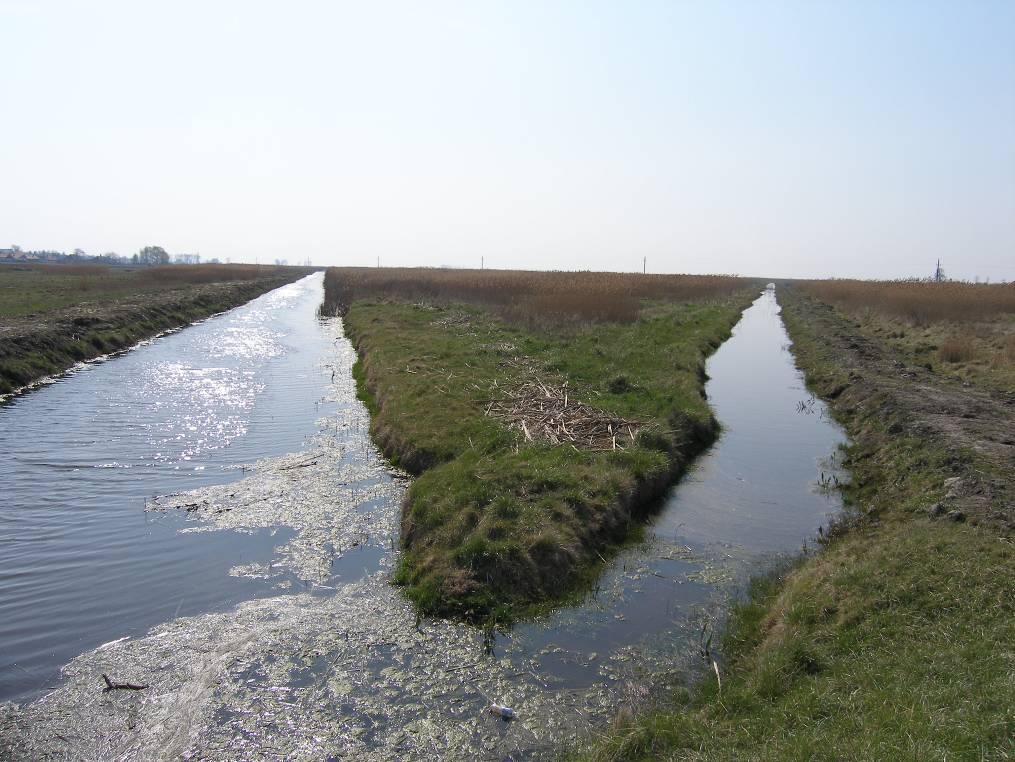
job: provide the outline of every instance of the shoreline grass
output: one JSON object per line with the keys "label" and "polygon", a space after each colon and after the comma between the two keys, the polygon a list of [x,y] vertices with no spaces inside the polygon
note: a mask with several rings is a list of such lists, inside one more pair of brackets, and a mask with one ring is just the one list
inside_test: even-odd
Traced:
{"label": "shoreline grass", "polygon": [[[391,460],[417,476],[403,504],[401,561],[395,577],[421,612],[486,622],[508,622],[569,599],[596,577],[605,559],[636,532],[653,501],[661,497],[694,455],[713,440],[718,426],[703,396],[704,360],[726,337],[750,298],[746,292],[695,302],[655,302],[645,305],[635,321],[580,322],[542,314],[522,323],[502,318],[502,311],[444,301],[426,303],[350,298],[343,283],[346,330],[360,357],[354,372],[361,394],[372,413],[371,435]],[[610,418],[637,421],[637,426],[619,438],[617,450],[602,451],[534,438],[486,413],[491,400],[529,379],[558,386],[566,382],[571,397]],[[345,271],[331,270],[326,279],[326,295],[333,294]]]}

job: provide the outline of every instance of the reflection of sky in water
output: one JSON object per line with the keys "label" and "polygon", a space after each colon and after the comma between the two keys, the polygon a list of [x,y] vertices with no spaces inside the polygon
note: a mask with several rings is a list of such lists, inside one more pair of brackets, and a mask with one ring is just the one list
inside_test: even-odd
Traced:
{"label": "reflection of sky in water", "polygon": [[335,327],[315,318],[322,296],[322,276],[318,274],[260,297],[247,304],[105,362],[93,363],[0,407],[0,645],[0,700],[44,686],[57,667],[82,650],[175,616],[195,613],[266,593],[268,585],[227,575],[233,566],[271,561],[273,549],[286,540],[274,527],[187,537],[177,531],[187,514],[152,518],[143,510],[151,496],[233,481],[242,474],[233,467],[268,456],[303,450],[307,437],[318,433],[317,419],[335,408],[324,400],[331,386],[330,356],[334,351]]}
{"label": "reflection of sky in water", "polygon": [[249,416],[258,395],[264,388],[255,371],[221,367],[191,367],[173,361],[153,365],[145,375],[145,389],[155,398],[154,411],[168,410],[171,415],[159,416],[144,424],[149,442],[156,449],[152,457],[157,460],[178,458],[188,460],[202,451],[223,447],[247,432]]}

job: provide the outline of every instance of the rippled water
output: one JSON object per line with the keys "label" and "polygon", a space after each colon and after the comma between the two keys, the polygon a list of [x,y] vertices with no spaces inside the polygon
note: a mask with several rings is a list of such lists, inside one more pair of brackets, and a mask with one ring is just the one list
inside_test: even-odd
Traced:
{"label": "rippled water", "polygon": [[262,580],[228,575],[229,568],[242,563],[268,562],[287,529],[180,535],[187,516],[145,513],[146,498],[236,480],[243,475],[236,467],[272,454],[301,450],[308,435],[317,433],[316,420],[336,405],[320,403],[330,391],[332,369],[325,365],[337,333],[334,323],[314,319],[322,297],[322,276],[318,274],[271,292],[238,308],[104,362],[93,363],[0,407],[0,701],[27,698],[54,683],[59,666],[83,651],[120,636],[142,633],[160,621],[221,607],[273,589]]}
{"label": "rippled water", "polygon": [[[725,429],[719,442],[695,464],[647,529],[645,542],[624,551],[608,567],[588,601],[491,637],[471,627],[444,621],[416,621],[410,606],[387,581],[397,555],[392,542],[406,481],[388,469],[367,437],[368,415],[355,397],[350,368],[356,356],[336,324],[303,319],[320,338],[304,360],[309,387],[329,386],[310,427],[310,402],[270,397],[286,378],[286,353],[265,360],[249,381],[261,384],[245,432],[224,449],[263,455],[247,472],[189,472],[193,488],[174,487],[155,500],[111,511],[123,525],[170,527],[162,541],[187,547],[204,571],[160,582],[159,593],[175,605],[181,586],[233,591],[252,600],[194,616],[155,616],[165,622],[145,634],[146,623],[128,621],[77,649],[94,648],[94,641],[136,635],[83,654],[66,665],[60,687],[28,707],[0,710],[0,737],[30,757],[176,758],[193,752],[217,758],[318,759],[331,755],[381,758],[519,758],[550,755],[563,743],[606,722],[622,705],[643,702],[669,675],[694,673],[702,624],[716,618],[747,576],[798,550],[839,507],[837,495],[820,488],[842,434],[807,393],[792,360],[773,294],[765,293],[745,312],[732,337],[709,361],[708,397]],[[291,438],[258,438],[257,411],[263,398],[262,415],[288,404],[285,427]],[[164,461],[144,461],[155,473],[200,459],[203,445],[169,449],[162,437],[153,451],[178,453]],[[101,694],[101,672],[151,686],[144,691]],[[191,432],[175,442],[198,442],[207,434],[167,415],[163,427]],[[493,700],[513,706],[519,718],[507,723],[484,711]],[[73,596],[64,596],[51,614],[77,617]],[[157,344],[135,353],[141,365]],[[319,280],[300,287],[319,290]],[[21,616],[28,634],[31,616]]]}

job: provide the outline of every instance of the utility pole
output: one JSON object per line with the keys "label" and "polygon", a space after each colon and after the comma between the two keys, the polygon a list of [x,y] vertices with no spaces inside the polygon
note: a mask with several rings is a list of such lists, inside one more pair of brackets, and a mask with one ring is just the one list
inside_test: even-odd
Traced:
{"label": "utility pole", "polygon": [[481,270],[485,269],[485,257],[483,256],[481,256]]}
{"label": "utility pole", "polygon": [[380,268],[380,258],[378,254],[377,261],[377,267]]}
{"label": "utility pole", "polygon": [[643,274],[647,274],[647,256],[643,256]]}

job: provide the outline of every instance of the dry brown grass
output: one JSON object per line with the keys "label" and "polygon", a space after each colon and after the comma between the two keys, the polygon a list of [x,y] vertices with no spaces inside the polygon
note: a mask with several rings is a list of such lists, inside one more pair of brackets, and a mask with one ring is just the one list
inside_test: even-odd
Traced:
{"label": "dry brown grass", "polygon": [[199,265],[169,265],[139,269],[136,274],[140,278],[158,284],[199,284],[232,281],[248,281],[280,274],[285,268],[244,264],[203,264]]}
{"label": "dry brown grass", "polygon": [[938,349],[938,357],[942,362],[957,363],[962,363],[971,361],[975,358],[974,340],[968,336],[959,336],[947,339],[942,343]]}
{"label": "dry brown grass", "polygon": [[994,285],[950,282],[824,280],[801,282],[801,287],[813,296],[854,313],[873,311],[892,318],[901,319],[917,326],[939,321],[972,322],[987,320],[1006,314],[1015,313],[1015,283]]}
{"label": "dry brown grass", "polygon": [[1015,333],[1006,337],[999,351],[997,351],[993,360],[994,367],[1015,366]]}
{"label": "dry brown grass", "polygon": [[637,319],[643,299],[697,301],[726,298],[751,284],[750,280],[733,276],[701,275],[653,275],[589,272],[556,272],[398,268],[330,268],[325,279],[325,311],[342,313],[355,299],[363,298],[440,304],[467,303],[495,309],[504,317],[515,322],[630,322]]}
{"label": "dry brown grass", "polygon": [[285,268],[266,265],[232,264],[171,265],[149,267],[115,267],[102,264],[77,263],[73,264],[42,264],[14,265],[13,269],[34,271],[50,275],[95,279],[100,278],[131,279],[153,285],[190,284],[200,284],[233,281],[248,281],[280,274]]}

